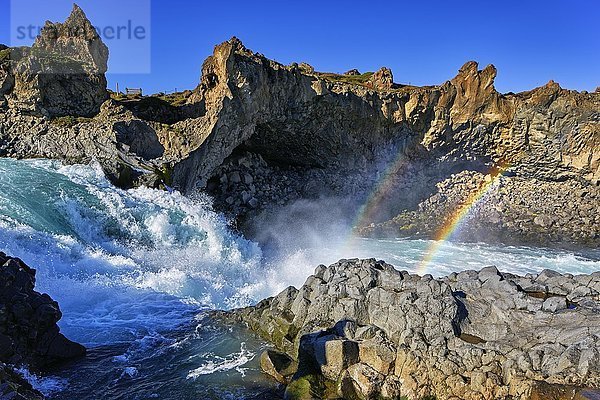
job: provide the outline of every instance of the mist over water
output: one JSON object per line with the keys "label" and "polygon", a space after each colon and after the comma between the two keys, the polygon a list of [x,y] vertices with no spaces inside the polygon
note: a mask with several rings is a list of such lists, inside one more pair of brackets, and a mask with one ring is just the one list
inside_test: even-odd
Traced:
{"label": "mist over water", "polygon": [[[90,351],[88,357],[44,376],[27,375],[35,385],[55,398],[141,399],[154,398],[269,398],[275,386],[258,371],[258,355],[265,344],[238,327],[225,327],[205,317],[205,310],[226,309],[247,305],[277,293],[289,285],[300,286],[319,263],[328,264],[341,258],[368,257],[383,259],[403,270],[414,271],[431,245],[429,240],[372,240],[353,238],[350,233],[356,205],[335,199],[298,202],[265,215],[253,230],[253,242],[233,233],[224,217],[213,211],[209,199],[201,194],[191,199],[178,194],[143,188],[122,190],[111,185],[97,165],[64,166],[57,162],[43,160],[25,161],[0,159],[0,250],[22,259],[38,271],[36,290],[49,293],[60,305],[64,315],[59,325],[66,336],[87,346]],[[600,269],[598,249],[577,254],[558,250],[473,244],[443,243],[426,271],[437,276],[465,269],[477,269],[494,264],[502,270],[521,274],[551,268],[561,272],[588,273]]]}

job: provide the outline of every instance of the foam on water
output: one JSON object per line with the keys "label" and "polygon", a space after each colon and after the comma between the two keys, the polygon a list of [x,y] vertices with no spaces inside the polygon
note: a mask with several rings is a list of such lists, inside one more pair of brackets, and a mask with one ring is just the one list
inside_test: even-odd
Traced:
{"label": "foam on water", "polygon": [[[123,333],[144,325],[158,330],[162,324],[172,327],[179,322],[190,320],[188,311],[199,307],[224,308],[246,305],[267,291],[268,283],[262,281],[262,255],[259,246],[232,233],[224,219],[212,211],[206,198],[191,200],[177,194],[143,188],[126,191],[115,188],[105,178],[98,166],[62,166],[55,162],[1,160],[0,165],[0,248],[9,254],[19,257],[39,270],[37,287],[52,294],[68,316],[63,323],[63,330],[74,338],[87,344],[98,344],[115,340],[115,332],[107,332],[106,328],[115,328]],[[82,326],[98,328],[92,336],[82,330]]]}
{"label": "foam on water", "polygon": [[240,343],[240,352],[231,354],[225,357],[218,356],[210,353],[203,356],[211,358],[199,367],[190,371],[187,375],[187,379],[195,379],[203,375],[208,375],[217,372],[227,371],[235,369],[243,375],[245,374],[244,370],[241,367],[251,361],[255,357],[255,353],[247,350],[245,342]]}
{"label": "foam on water", "polygon": [[42,393],[45,397],[50,397],[54,394],[63,390],[67,387],[68,383],[66,379],[62,379],[53,377],[42,377],[31,372],[25,367],[21,367],[14,370],[20,375],[35,389]]}

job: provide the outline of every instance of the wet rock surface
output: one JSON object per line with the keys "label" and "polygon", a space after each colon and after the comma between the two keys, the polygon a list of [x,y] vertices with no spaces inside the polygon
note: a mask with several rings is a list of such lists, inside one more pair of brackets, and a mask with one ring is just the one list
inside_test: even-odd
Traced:
{"label": "wet rock surface", "polygon": [[36,391],[13,371],[13,367],[26,366],[37,369],[85,355],[86,350],[83,346],[71,341],[61,334],[57,323],[62,316],[58,304],[47,295],[34,291],[35,279],[35,271],[18,259],[0,253],[0,399],[36,399],[42,397]]}
{"label": "wet rock surface", "polygon": [[15,372],[13,368],[5,364],[0,362],[0,400],[40,400],[45,399],[43,395],[32,387],[22,376]]}
{"label": "wet rock surface", "polygon": [[[300,289],[291,288],[252,307],[234,311],[230,317],[244,321],[255,331],[299,363],[291,387],[302,386],[324,398],[397,398],[405,395],[411,400],[433,395],[440,399],[528,399],[540,391],[540,385],[576,388],[572,393],[597,393],[600,380],[600,275],[563,275],[547,270],[537,275],[518,276],[499,272],[495,267],[487,267],[479,271],[465,271],[437,279],[400,272],[384,262],[372,260],[343,260],[328,267],[320,266]],[[293,389],[287,398],[295,398]]]}

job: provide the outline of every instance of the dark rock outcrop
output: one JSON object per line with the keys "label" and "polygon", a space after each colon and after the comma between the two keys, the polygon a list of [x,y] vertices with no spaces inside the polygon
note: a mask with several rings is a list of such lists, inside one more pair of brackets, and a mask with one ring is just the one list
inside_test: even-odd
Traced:
{"label": "dark rock outcrop", "polygon": [[9,366],[0,362],[0,400],[43,400],[44,396],[32,387],[22,376],[17,373]]}
{"label": "dark rock outcrop", "polygon": [[0,399],[25,399],[36,400],[44,397],[13,370],[12,366],[26,365],[31,368],[40,369],[59,362],[85,355],[86,350],[83,346],[71,341],[61,334],[57,323],[62,316],[58,304],[47,295],[34,291],[35,279],[35,271],[18,259],[9,257],[0,252]]}
{"label": "dark rock outcrop", "polygon": [[254,307],[234,311],[230,317],[241,320],[299,363],[290,387],[309,386],[322,397],[363,398],[397,398],[404,395],[413,400],[432,395],[439,399],[527,399],[544,385],[600,388],[600,275],[563,275],[547,270],[537,275],[518,276],[499,272],[494,266],[477,271],[465,271],[439,279],[400,272],[382,261],[368,260],[343,260],[328,267],[320,266],[299,290],[291,287],[274,297],[263,301]]}
{"label": "dark rock outcrop", "polygon": [[42,366],[85,355],[85,348],[80,345],[69,340],[61,334],[57,323],[62,316],[58,304],[47,295],[34,291],[35,281],[35,271],[18,259],[9,257],[0,252],[0,361],[15,364],[28,364],[38,366]]}

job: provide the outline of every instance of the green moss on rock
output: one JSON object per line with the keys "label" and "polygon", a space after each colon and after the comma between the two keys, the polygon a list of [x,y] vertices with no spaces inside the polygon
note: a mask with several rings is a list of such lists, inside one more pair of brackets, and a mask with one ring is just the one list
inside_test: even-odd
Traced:
{"label": "green moss on rock", "polygon": [[162,183],[171,186],[173,183],[173,172],[174,170],[172,166],[168,164],[162,164],[160,167],[155,170],[155,174],[161,179]]}
{"label": "green moss on rock", "polygon": [[330,73],[320,73],[319,76],[327,80],[335,82],[340,82],[357,85],[361,85],[363,86],[367,84],[367,83],[374,73],[375,72],[366,72],[359,75],[346,75]]}
{"label": "green moss on rock", "polygon": [[318,375],[305,375],[292,381],[286,388],[284,399],[289,400],[311,400],[317,398],[324,398],[324,385],[322,377]]}
{"label": "green moss on rock", "polygon": [[67,116],[63,116],[61,117],[57,117],[52,119],[50,122],[52,125],[60,127],[72,127],[81,123],[84,123],[89,122],[93,119],[84,117]]}
{"label": "green moss on rock", "polygon": [[10,59],[10,57],[12,49],[10,48],[5,48],[7,49],[0,50],[0,62]]}

